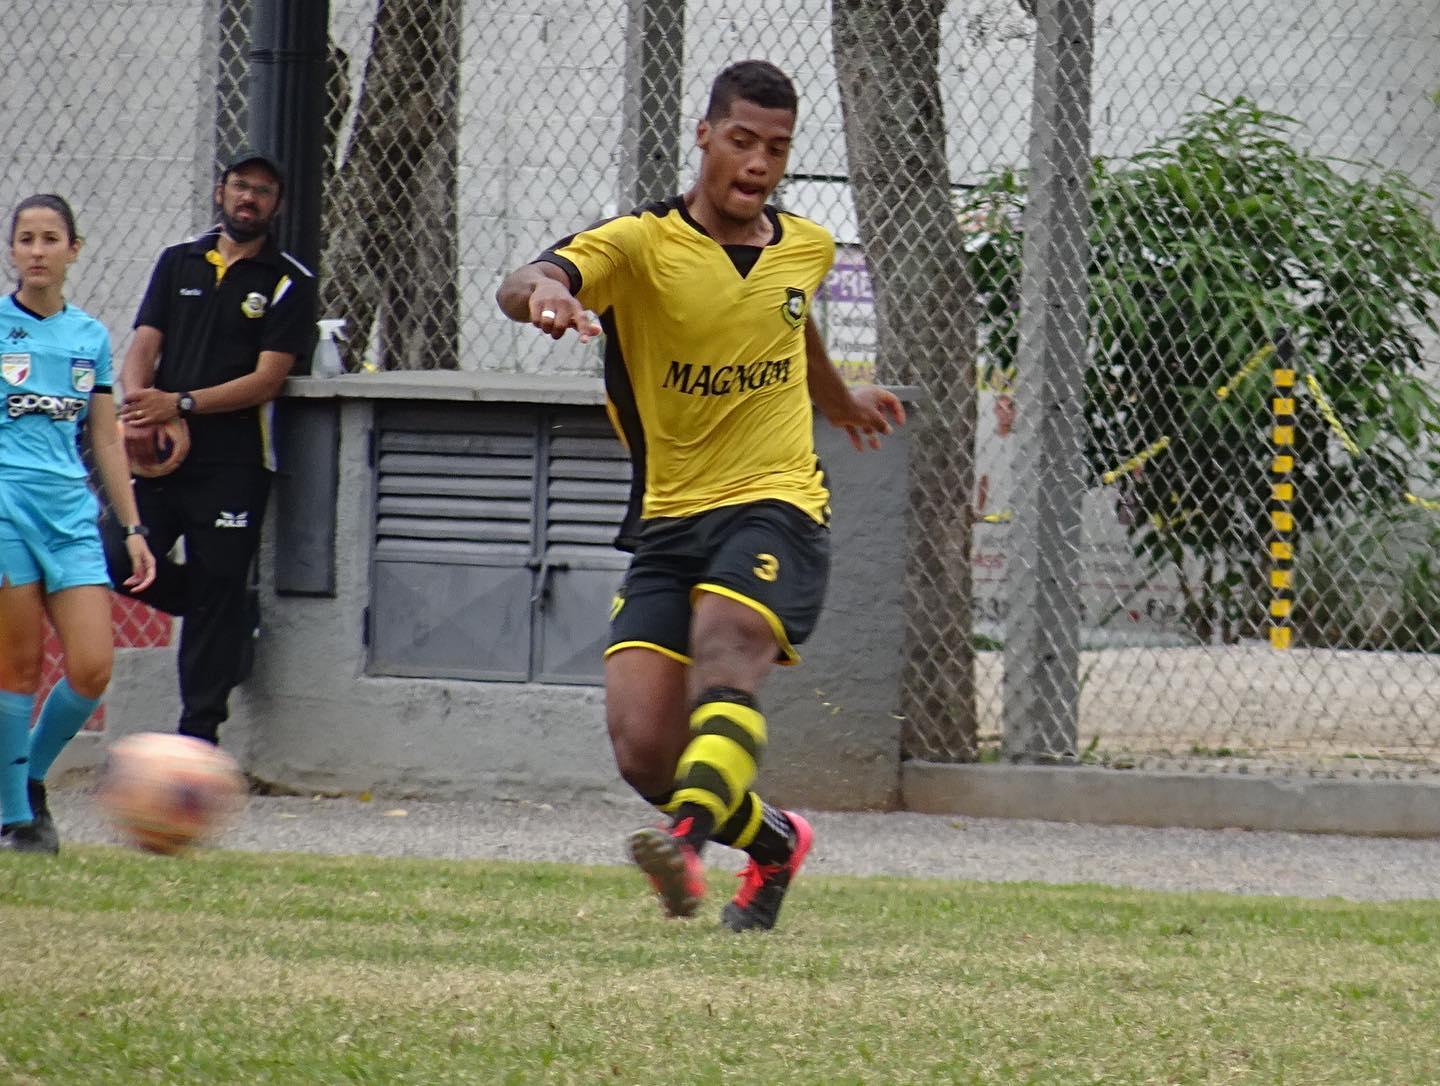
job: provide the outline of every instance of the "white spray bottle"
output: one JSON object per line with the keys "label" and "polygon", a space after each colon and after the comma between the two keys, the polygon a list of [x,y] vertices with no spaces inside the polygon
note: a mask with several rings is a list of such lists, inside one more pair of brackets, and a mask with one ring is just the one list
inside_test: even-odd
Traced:
{"label": "white spray bottle", "polygon": [[336,340],[344,338],[343,330],[346,322],[344,319],[322,319],[317,322],[319,333],[312,368],[312,375],[319,377],[335,377],[344,373],[344,368]]}

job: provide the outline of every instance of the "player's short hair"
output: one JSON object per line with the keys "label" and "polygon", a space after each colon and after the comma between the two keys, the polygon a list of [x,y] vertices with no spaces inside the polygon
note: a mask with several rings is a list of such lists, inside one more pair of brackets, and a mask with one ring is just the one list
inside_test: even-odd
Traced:
{"label": "player's short hair", "polygon": [[728,116],[734,100],[742,99],[764,108],[797,111],[798,98],[794,85],[788,76],[773,64],[760,60],[746,60],[729,65],[716,78],[713,84],[705,116],[706,121],[714,123]]}
{"label": "player's short hair", "polygon": [[13,244],[20,214],[27,210],[41,208],[54,211],[60,215],[66,227],[69,241],[73,243],[80,239],[73,209],[63,197],[52,193],[33,194],[22,200],[16,207],[12,215],[9,240]]}

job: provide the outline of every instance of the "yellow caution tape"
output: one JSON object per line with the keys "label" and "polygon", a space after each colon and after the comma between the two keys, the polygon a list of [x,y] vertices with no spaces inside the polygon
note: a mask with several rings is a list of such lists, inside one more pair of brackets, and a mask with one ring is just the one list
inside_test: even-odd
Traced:
{"label": "yellow caution tape", "polygon": [[1216,398],[1221,399],[1227,399],[1230,393],[1253,374],[1275,350],[1274,344],[1265,344],[1253,354],[1231,380],[1219,387],[1216,391]]}
{"label": "yellow caution tape", "polygon": [[1440,501],[1422,498],[1412,493],[1407,492],[1404,496],[1406,501],[1428,511],[1435,511],[1440,512]]}
{"label": "yellow caution tape", "polygon": [[1306,374],[1305,378],[1307,386],[1315,400],[1325,420],[1344,447],[1352,455],[1360,455],[1362,450],[1347,431],[1319,382],[1312,374]]}
{"label": "yellow caution tape", "polygon": [[1167,449],[1171,443],[1170,436],[1163,436],[1145,449],[1133,456],[1116,467],[1102,474],[1101,479],[1103,485],[1111,485],[1122,477],[1138,469],[1155,456]]}

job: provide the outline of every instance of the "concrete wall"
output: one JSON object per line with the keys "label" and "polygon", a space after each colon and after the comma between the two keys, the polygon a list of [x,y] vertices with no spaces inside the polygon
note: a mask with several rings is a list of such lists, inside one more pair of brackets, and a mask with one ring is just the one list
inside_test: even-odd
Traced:
{"label": "concrete wall", "polygon": [[1125,825],[1421,837],[1440,836],[1440,785],[1427,780],[1369,780],[1302,777],[1262,777],[1182,771],[1118,771],[1088,766],[946,765],[908,761],[902,770],[904,808],[922,813]]}
{"label": "concrete wall", "polygon": [[[422,400],[511,396],[551,402],[600,403],[597,381],[529,381],[530,393],[475,375],[388,375],[291,382],[296,394],[340,394],[341,439],[336,598],[277,596],[272,589],[273,552],[264,553],[263,629],[253,676],[236,694],[222,740],[257,778],[300,790],[371,791],[396,794],[541,798],[584,791],[622,791],[604,732],[602,691],[597,687],[411,679],[367,675],[362,612],[370,601],[373,477],[365,455],[375,398]],[[902,434],[879,452],[854,453],[842,433],[820,423],[816,435],[834,490],[834,563],[828,606],[798,668],[779,669],[761,696],[771,727],[771,749],[761,777],[767,794],[782,802],[831,808],[893,807],[899,795],[898,675],[903,634],[901,602],[907,444]],[[135,730],[137,705],[111,700],[117,731]],[[147,683],[153,696],[172,692],[174,673]],[[169,726],[148,706],[140,719],[152,726]]]}

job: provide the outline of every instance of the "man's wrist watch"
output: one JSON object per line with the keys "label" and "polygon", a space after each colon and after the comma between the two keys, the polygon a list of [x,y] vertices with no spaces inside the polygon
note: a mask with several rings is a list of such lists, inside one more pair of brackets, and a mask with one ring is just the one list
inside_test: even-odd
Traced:
{"label": "man's wrist watch", "polygon": [[142,538],[148,538],[149,534],[148,529],[142,524],[124,525],[124,535],[127,539],[131,537],[138,536]]}
{"label": "man's wrist watch", "polygon": [[177,405],[178,417],[185,418],[189,416],[194,412],[196,405],[194,398],[189,392],[183,392],[178,394]]}

